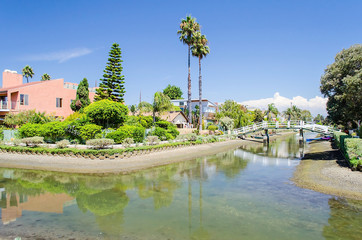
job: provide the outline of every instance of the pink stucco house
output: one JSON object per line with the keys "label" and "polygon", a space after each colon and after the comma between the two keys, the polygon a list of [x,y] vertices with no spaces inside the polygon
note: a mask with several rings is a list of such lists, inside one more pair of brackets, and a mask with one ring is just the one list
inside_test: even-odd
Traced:
{"label": "pink stucco house", "polygon": [[[3,120],[4,116],[10,112],[15,113],[26,110],[35,110],[41,112],[45,112],[48,114],[53,114],[59,117],[66,117],[73,113],[70,107],[71,101],[76,99],[76,91],[79,84],[64,82],[64,79],[57,79],[46,81],[40,81],[27,83],[23,83],[23,76],[14,71],[6,70],[3,72],[2,85],[0,89],[0,120]],[[90,88],[89,97],[92,102],[95,95],[95,88]]]}

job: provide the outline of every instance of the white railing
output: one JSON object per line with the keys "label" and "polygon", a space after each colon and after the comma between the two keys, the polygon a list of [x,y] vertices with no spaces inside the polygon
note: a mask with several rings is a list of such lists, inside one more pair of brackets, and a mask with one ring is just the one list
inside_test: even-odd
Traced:
{"label": "white railing", "polygon": [[0,101],[0,110],[4,110],[8,111],[13,110],[19,110],[19,102],[13,101]]}
{"label": "white railing", "polygon": [[292,121],[282,122],[270,122],[264,121],[259,123],[255,123],[251,125],[242,127],[234,130],[234,132],[241,134],[244,134],[265,129],[304,129],[316,132],[327,133],[331,133],[333,130],[333,128],[329,126],[319,125],[312,122],[305,122],[301,120],[290,120]]}

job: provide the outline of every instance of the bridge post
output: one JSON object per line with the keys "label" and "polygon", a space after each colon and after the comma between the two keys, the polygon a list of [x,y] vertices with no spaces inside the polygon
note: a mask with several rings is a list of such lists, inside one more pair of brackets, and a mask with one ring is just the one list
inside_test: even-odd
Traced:
{"label": "bridge post", "polygon": [[304,137],[303,128],[300,128],[299,134],[300,132],[299,136],[300,135],[299,139],[299,143],[300,145],[304,144]]}
{"label": "bridge post", "polygon": [[269,144],[269,141],[268,128],[265,128],[264,130],[265,132],[265,136],[263,138],[263,143],[265,144]]}

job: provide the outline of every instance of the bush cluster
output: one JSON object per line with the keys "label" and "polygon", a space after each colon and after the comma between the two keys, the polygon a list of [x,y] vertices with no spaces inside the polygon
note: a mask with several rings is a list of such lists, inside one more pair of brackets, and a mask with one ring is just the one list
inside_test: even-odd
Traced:
{"label": "bush cluster", "polygon": [[353,138],[345,133],[343,132],[334,132],[334,140],[336,145],[341,151],[344,155],[346,159],[349,163],[353,170],[358,169],[362,171],[362,139],[357,138]]}
{"label": "bush cluster", "polygon": [[131,138],[135,141],[133,142],[142,142],[145,136],[145,128],[138,126],[134,126],[127,125],[120,127],[115,131],[111,132],[106,135],[106,138],[113,139],[115,143],[121,143],[127,138]]}
{"label": "bush cluster", "polygon": [[347,138],[349,139],[345,139],[345,155],[346,157],[349,161],[352,166],[352,167],[357,169],[361,168],[362,171],[362,139],[356,138]]}
{"label": "bush cluster", "polygon": [[148,134],[151,136],[157,136],[160,140],[164,141],[165,140],[170,140],[174,139],[179,135],[179,131],[177,129],[175,125],[167,121],[157,121],[159,122],[155,122],[155,128]]}

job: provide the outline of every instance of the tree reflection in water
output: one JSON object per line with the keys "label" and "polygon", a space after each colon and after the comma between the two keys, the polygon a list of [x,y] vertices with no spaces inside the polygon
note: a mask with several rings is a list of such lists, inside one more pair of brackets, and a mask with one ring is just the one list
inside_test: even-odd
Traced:
{"label": "tree reflection in water", "polygon": [[323,236],[327,239],[346,239],[357,240],[361,239],[362,235],[362,229],[361,225],[362,221],[362,205],[361,201],[348,200],[343,198],[333,198],[335,197],[329,199],[328,203],[330,207],[330,216],[328,220],[328,224],[323,229]]}
{"label": "tree reflection in water", "polygon": [[[73,174],[30,170],[10,169],[0,169],[0,176],[9,176],[5,178],[0,178],[0,186],[6,190],[1,193],[10,197],[11,206],[17,203],[18,198],[22,199],[27,196],[38,196],[46,193],[57,194],[66,194],[71,197],[75,198],[78,207],[83,213],[90,212],[93,214],[103,236],[114,237],[119,237],[122,232],[124,210],[130,202],[126,192],[128,190],[136,190],[140,199],[153,199],[153,208],[157,210],[171,205],[174,199],[174,193],[177,189],[181,188],[183,183],[179,178],[183,176],[187,178],[188,195],[184,202],[188,204],[189,224],[189,234],[190,238],[206,239],[210,237],[203,225],[203,215],[202,211],[203,207],[203,185],[208,177],[208,172],[211,168],[224,173],[229,178],[234,178],[246,167],[247,162],[236,156],[231,151],[216,156],[197,159],[193,161],[179,163],[137,172],[133,174],[125,175],[111,175],[101,176],[78,174]],[[192,225],[192,203],[200,209],[198,225]],[[195,201],[192,194],[198,195],[198,205]],[[6,203],[0,202],[1,206],[6,208]],[[198,186],[198,190],[192,191],[194,186]]]}

